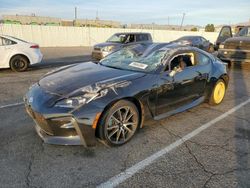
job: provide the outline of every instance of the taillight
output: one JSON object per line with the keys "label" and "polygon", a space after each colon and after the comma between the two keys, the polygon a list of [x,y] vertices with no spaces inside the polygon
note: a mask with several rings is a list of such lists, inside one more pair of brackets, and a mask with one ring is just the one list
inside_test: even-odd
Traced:
{"label": "taillight", "polygon": [[39,45],[33,45],[29,47],[32,48],[38,49],[39,47]]}

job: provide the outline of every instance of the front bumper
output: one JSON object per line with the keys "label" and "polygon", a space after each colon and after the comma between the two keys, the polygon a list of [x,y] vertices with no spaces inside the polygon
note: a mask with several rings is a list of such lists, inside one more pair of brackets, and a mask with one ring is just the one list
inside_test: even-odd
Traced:
{"label": "front bumper", "polygon": [[250,50],[234,49],[219,49],[218,52],[218,58],[222,60],[229,61],[233,61],[246,62],[250,62]]}
{"label": "front bumper", "polygon": [[26,105],[25,103],[27,113],[31,116],[35,123],[35,128],[38,134],[43,140],[44,142],[49,144],[64,145],[82,145],[86,147],[91,147],[96,145],[95,130],[90,126],[73,117],[69,113],[68,115],[64,114],[57,114],[43,115],[36,112],[31,108],[31,106],[26,103]]}
{"label": "front bumper", "polygon": [[80,145],[82,144],[79,136],[51,136],[49,135],[44,131],[43,130],[37,123],[35,126],[35,127],[37,134],[41,137],[44,142],[49,144],[64,145]]}

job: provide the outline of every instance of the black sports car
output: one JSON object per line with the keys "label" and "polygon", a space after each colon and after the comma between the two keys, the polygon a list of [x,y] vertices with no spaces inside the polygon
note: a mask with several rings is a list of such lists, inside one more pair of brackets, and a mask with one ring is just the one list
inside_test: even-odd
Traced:
{"label": "black sports car", "polygon": [[208,40],[201,36],[185,36],[183,37],[182,37],[174,41],[173,42],[183,45],[188,45],[196,47],[201,49],[210,53],[214,52],[214,45]]}
{"label": "black sports car", "polygon": [[153,44],[145,50],[143,54],[139,54],[131,47],[125,48],[111,54],[105,58],[98,65],[90,62],[66,66],[56,70],[47,74],[37,83],[31,87],[24,98],[27,111],[34,120],[36,124],[36,129],[39,135],[46,143],[68,145],[78,145],[91,146],[95,145],[96,138],[100,138],[110,145],[120,145],[129,141],[135,133],[137,129],[143,127],[145,120],[150,119],[158,120],[186,110],[199,104],[206,101],[213,105],[220,104],[224,97],[229,78],[227,73],[226,66],[217,58],[203,51],[193,47],[170,44],[166,45],[158,44]]}

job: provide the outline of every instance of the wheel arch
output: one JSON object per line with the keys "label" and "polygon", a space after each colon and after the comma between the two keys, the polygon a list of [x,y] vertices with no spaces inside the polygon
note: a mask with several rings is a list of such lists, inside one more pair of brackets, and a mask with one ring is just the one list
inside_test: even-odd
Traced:
{"label": "wheel arch", "polygon": [[209,84],[206,91],[205,90],[205,95],[206,101],[208,101],[212,93],[214,87],[216,83],[219,79],[221,79],[225,82],[226,88],[227,89],[229,81],[229,77],[228,74],[225,73],[217,77],[214,76],[210,78]]}
{"label": "wheel arch", "polygon": [[229,78],[228,74],[224,74],[220,76],[219,79],[221,79],[225,82],[226,86],[226,89],[228,87],[229,79]]}
{"label": "wheel arch", "polygon": [[101,113],[101,114],[98,120],[97,125],[95,132],[96,137],[99,137],[98,132],[99,134],[99,129],[101,125],[100,124],[101,120],[103,117],[105,113],[109,108],[116,103],[121,100],[126,100],[133,103],[137,108],[138,110],[140,119],[138,128],[142,128],[144,123],[144,116],[145,112],[144,110],[144,106],[140,100],[134,97],[123,97],[125,98],[120,98],[115,100],[111,102],[107,105],[105,107]]}
{"label": "wheel arch", "polygon": [[18,54],[14,54],[10,57],[9,62],[9,68],[10,66],[11,61],[14,57],[19,56],[21,56],[25,58],[28,62],[28,66],[29,64],[30,66],[31,60],[28,56],[28,55],[21,53],[16,53]]}

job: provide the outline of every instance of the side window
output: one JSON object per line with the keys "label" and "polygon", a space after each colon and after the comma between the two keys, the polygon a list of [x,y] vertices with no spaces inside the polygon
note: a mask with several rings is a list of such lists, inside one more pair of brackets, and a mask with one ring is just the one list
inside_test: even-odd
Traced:
{"label": "side window", "polygon": [[240,33],[239,31],[239,36],[250,36],[250,27],[244,27],[245,28],[241,29]]}
{"label": "side window", "polygon": [[130,42],[128,43],[135,42],[135,35],[132,34],[130,35],[129,36],[128,42]]}
{"label": "side window", "polygon": [[170,70],[174,70],[175,71],[180,72],[186,68],[187,67],[193,66],[195,65],[194,58],[194,54],[192,53],[184,53],[176,55],[175,55],[170,62]]}
{"label": "side window", "polygon": [[227,37],[227,38],[231,37],[231,31],[229,27],[226,27],[222,29],[220,35],[220,37]]}
{"label": "side window", "polygon": [[207,56],[201,53],[197,52],[197,58],[196,56],[197,60],[197,65],[206,65],[210,62],[210,58]]}
{"label": "side window", "polygon": [[14,41],[4,38],[2,38],[2,45],[4,46],[9,45],[16,44]]}
{"label": "side window", "polygon": [[195,40],[199,43],[203,42],[201,41],[203,40],[199,37]]}
{"label": "side window", "polygon": [[149,39],[148,40],[148,35],[146,34],[138,34],[136,37],[137,42],[142,41],[148,41]]}

